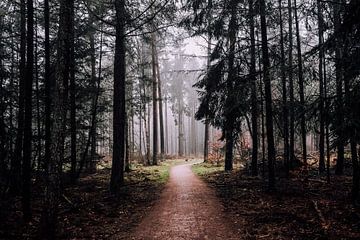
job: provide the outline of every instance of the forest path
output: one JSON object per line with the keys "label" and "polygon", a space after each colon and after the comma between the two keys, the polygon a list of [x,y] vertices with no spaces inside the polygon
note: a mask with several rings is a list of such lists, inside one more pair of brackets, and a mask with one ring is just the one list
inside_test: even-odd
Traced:
{"label": "forest path", "polygon": [[240,236],[235,229],[231,226],[231,222],[224,212],[222,204],[217,198],[213,189],[210,188],[191,171],[191,164],[173,166],[170,171],[170,178],[160,198],[151,211],[142,221],[129,239],[170,239],[174,240],[187,239],[240,239]]}

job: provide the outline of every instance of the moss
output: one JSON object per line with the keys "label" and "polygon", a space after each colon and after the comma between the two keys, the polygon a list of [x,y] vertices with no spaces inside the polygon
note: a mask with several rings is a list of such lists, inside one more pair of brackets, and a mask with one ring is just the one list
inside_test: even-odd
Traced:
{"label": "moss", "polygon": [[200,176],[204,176],[213,173],[223,171],[224,168],[221,164],[220,166],[212,164],[206,163],[201,163],[197,164],[194,164],[192,167],[192,171],[196,174]]}

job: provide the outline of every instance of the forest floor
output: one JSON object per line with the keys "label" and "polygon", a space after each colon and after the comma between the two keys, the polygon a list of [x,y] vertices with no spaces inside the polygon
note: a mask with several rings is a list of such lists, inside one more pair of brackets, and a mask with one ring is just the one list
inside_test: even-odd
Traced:
{"label": "forest floor", "polygon": [[[62,196],[59,211],[59,239],[202,239],[349,239],[360,239],[360,210],[353,207],[349,197],[349,191],[351,187],[351,178],[350,173],[340,177],[332,175],[330,185],[326,181],[326,177],[318,175],[315,169],[305,173],[303,170],[293,171],[289,179],[282,177],[277,180],[277,192],[266,192],[266,182],[260,177],[251,177],[241,163],[232,173],[225,173],[222,166],[201,163],[197,160],[168,160],[157,166],[133,166],[133,170],[126,174],[125,184],[118,197],[111,195],[108,190],[110,170],[107,166],[94,174],[84,175],[75,185],[67,186]],[[0,239],[37,239],[41,212],[43,187],[34,180],[33,219],[29,224],[22,224],[21,201],[20,197],[0,199]]]}
{"label": "forest floor", "polygon": [[[67,187],[62,196],[59,211],[59,239],[123,239],[127,238],[132,230],[152,208],[154,204],[158,199],[169,177],[169,171],[172,166],[179,164],[185,163],[184,159],[180,160],[168,160],[162,163],[158,166],[148,166],[144,167],[140,165],[133,166],[132,171],[125,174],[125,184],[118,197],[111,195],[108,188],[110,173],[110,169],[106,167],[93,174],[89,174],[82,177],[76,184]],[[43,191],[41,186],[35,182],[33,200],[32,206],[33,210],[33,217],[31,222],[27,224],[22,223],[21,204],[21,197],[13,198],[0,199],[0,239],[38,239],[38,228],[40,224],[40,218],[42,207]]]}
{"label": "forest floor", "polygon": [[325,176],[321,177],[315,171],[309,171],[306,178],[303,171],[293,171],[289,179],[283,178],[278,179],[277,186],[277,191],[270,193],[266,191],[266,185],[260,177],[252,177],[244,170],[238,169],[230,173],[223,172],[223,167],[203,163],[192,166],[193,171],[199,175],[214,189],[224,205],[226,213],[241,230],[242,239],[349,239],[360,239],[360,210],[352,205],[349,195],[349,191],[351,187],[351,176],[331,176],[331,183],[327,184]]}

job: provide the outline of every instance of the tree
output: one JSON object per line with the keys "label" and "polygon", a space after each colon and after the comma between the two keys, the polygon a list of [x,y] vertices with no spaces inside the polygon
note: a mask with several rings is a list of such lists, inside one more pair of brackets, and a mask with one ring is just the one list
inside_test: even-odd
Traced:
{"label": "tree", "polygon": [[266,121],[266,128],[268,147],[268,162],[269,180],[268,185],[269,183],[269,189],[272,190],[275,188],[275,148],[274,143],[273,122],[272,99],[272,95],[270,73],[270,63],[268,45],[267,33],[266,12],[266,7],[265,0],[260,0],[261,32],[262,57],[263,71],[263,78],[265,90],[265,99]]}
{"label": "tree", "polygon": [[305,105],[304,80],[303,73],[303,62],[302,58],[301,41],[300,35],[299,24],[297,9],[297,4],[296,0],[294,0],[294,13],[295,17],[296,35],[297,47],[297,51],[298,79],[299,90],[300,102],[300,119],[301,133],[302,151],[302,155],[303,161],[305,165],[307,164],[306,133],[306,127],[305,110],[306,112]]}
{"label": "tree", "polygon": [[45,57],[44,55],[45,61],[44,73],[45,91],[45,143],[44,168],[47,172],[50,158],[51,158],[51,96],[52,88],[51,90],[50,61],[50,15],[49,0],[44,0],[44,24],[45,36],[44,43]]}
{"label": "tree", "polygon": [[153,154],[152,163],[153,165],[157,165],[158,144],[158,103],[157,105],[158,98],[157,89],[158,91],[157,82],[156,59],[156,40],[155,33],[153,33],[151,39],[151,45],[152,65],[152,89],[153,93],[152,97],[153,101]]}
{"label": "tree", "polygon": [[115,26],[116,30],[114,69],[114,86],[113,109],[113,154],[110,187],[110,191],[113,193],[118,193],[121,186],[122,186],[124,179],[124,173],[125,141],[126,110],[125,105],[125,92],[126,58],[125,60],[126,53],[125,30],[126,19],[125,0],[115,0],[116,22]]}
{"label": "tree", "polygon": [[[207,13],[208,25],[207,34],[208,40],[207,38],[208,43],[207,48],[207,68],[209,71],[209,68],[211,64],[211,40],[211,30],[210,28],[211,18],[212,0],[208,0],[208,8]],[[209,120],[207,119],[205,119],[204,137],[204,162],[206,162],[208,161],[209,149],[209,129],[210,131]]]}
{"label": "tree", "polygon": [[69,81],[71,77],[71,70],[74,29],[74,0],[63,0],[60,2],[58,38],[56,62],[56,78],[53,95],[53,104],[54,104],[51,141],[51,150],[52,156],[49,160],[46,173],[46,181],[44,205],[42,213],[42,217],[41,221],[42,225],[42,237],[46,239],[51,239],[55,238],[58,223],[57,220],[59,200],[61,192],[61,181],[62,167],[64,160],[64,149],[67,118],[68,90]]}
{"label": "tree", "polygon": [[236,30],[237,20],[236,11],[237,5],[235,1],[231,1],[229,6],[231,13],[228,30],[229,30],[229,34],[228,38],[229,44],[228,69],[228,77],[226,86],[227,96],[225,103],[225,120],[224,133],[226,141],[225,160],[225,170],[228,171],[232,170],[233,166],[233,150],[235,138],[234,130],[235,126],[234,127],[235,121],[235,116],[233,113],[234,109],[233,108],[235,99],[234,98],[235,71],[234,61],[235,59]]}
{"label": "tree", "polygon": [[288,43],[289,41],[288,54],[289,52],[288,61],[288,67],[289,89],[289,102],[290,112],[289,110],[290,118],[290,126],[289,153],[289,167],[292,168],[294,164],[295,160],[295,118],[294,105],[295,107],[294,98],[294,92],[293,71],[293,32],[292,1],[288,0],[288,24],[289,32],[288,34],[289,38]]}
{"label": "tree", "polygon": [[287,92],[286,76],[285,55],[284,39],[283,32],[283,24],[282,5],[282,1],[280,0],[278,1],[279,7],[279,13],[280,33],[280,37],[281,59],[281,72],[282,90],[283,120],[283,132],[284,144],[283,142],[284,150],[284,155],[283,155],[285,166],[287,176],[289,173],[289,118],[288,113]]}
{"label": "tree", "polygon": [[325,116],[324,109],[324,73],[323,75],[324,60],[325,58],[324,53],[323,42],[324,44],[323,33],[324,24],[323,13],[322,14],[323,9],[320,0],[317,0],[317,9],[318,25],[318,29],[319,47],[320,45],[319,54],[319,91],[320,97],[319,101],[320,127],[319,152],[319,172],[324,172],[325,168],[325,125],[324,114]]}
{"label": "tree", "polygon": [[[337,123],[336,130],[337,138],[336,142],[337,148],[337,156],[336,169],[335,174],[339,175],[343,174],[344,154],[344,145],[345,145],[343,133],[344,118],[343,117],[344,112],[343,109],[343,71],[341,61],[342,49],[342,45],[341,38],[337,36],[336,41],[335,57],[336,79],[336,119]],[[335,32],[339,31],[341,25],[341,21],[340,6],[341,0],[336,0],[333,5],[334,15],[334,30]]]}
{"label": "tree", "polygon": [[25,221],[30,221],[31,217],[31,174],[32,152],[32,92],[33,82],[34,46],[34,14],[33,1],[29,0],[27,2],[27,44],[26,79],[24,93],[25,97],[24,114],[24,124],[23,153],[22,176],[23,180],[22,187],[23,187],[22,191],[23,197],[22,201],[23,207],[23,212]]}
{"label": "tree", "polygon": [[159,110],[160,138],[160,151],[161,155],[160,159],[162,160],[164,156],[165,152],[165,146],[164,127],[163,108],[163,103],[162,86],[160,69],[159,64],[159,59],[158,54],[159,56],[157,49],[155,48],[156,71],[157,75],[157,79],[159,102]]}
{"label": "tree", "polygon": [[25,0],[21,0],[20,3],[20,56],[19,73],[20,77],[19,90],[19,107],[17,119],[18,126],[16,139],[15,146],[15,154],[12,160],[11,165],[11,175],[13,176],[11,179],[10,191],[15,194],[19,192],[21,184],[21,167],[23,155],[23,146],[24,124],[24,115],[25,93],[25,88],[26,66],[26,4]]}

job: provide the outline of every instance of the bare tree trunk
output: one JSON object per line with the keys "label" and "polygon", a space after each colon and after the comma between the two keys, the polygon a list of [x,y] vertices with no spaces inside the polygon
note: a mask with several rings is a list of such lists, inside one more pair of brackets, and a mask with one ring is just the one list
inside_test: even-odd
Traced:
{"label": "bare tree trunk", "polygon": [[125,29],[126,19],[125,0],[115,0],[116,18],[116,34],[114,68],[114,92],[113,115],[113,151],[112,168],[110,184],[110,191],[113,193],[118,193],[124,181],[124,174],[125,136],[126,114],[126,102],[125,98],[126,92],[125,86],[126,74],[126,52]]}
{"label": "bare tree trunk", "polygon": [[[168,126],[168,118],[167,113],[168,115],[168,111],[167,107],[168,109],[167,102],[167,97],[165,97],[165,131],[166,139],[165,137],[166,141],[166,151],[165,149],[166,154],[169,154],[169,141]],[[165,96],[167,96],[166,94]]]}
{"label": "bare tree trunk", "polygon": [[64,156],[64,144],[65,140],[68,92],[68,83],[71,77],[71,67],[73,42],[74,0],[61,0],[60,5],[57,58],[55,90],[53,94],[54,109],[54,113],[51,146],[51,159],[49,159],[46,179],[45,198],[44,206],[42,214],[42,238],[47,239],[54,239],[56,234],[58,208],[60,193],[61,195],[61,179],[62,167]]}
{"label": "bare tree trunk", "polygon": [[[266,146],[265,136],[266,134],[265,127],[265,123],[264,104],[264,100],[263,81],[262,66],[261,62],[262,62],[260,47],[258,44],[258,58],[259,78],[259,83],[260,99],[260,103],[261,123],[261,142],[262,162],[262,174],[263,178],[265,176],[265,172]],[[259,42],[259,39],[258,32],[256,32],[256,41]]]}
{"label": "bare tree trunk", "polygon": [[157,74],[157,78],[158,82],[157,84],[158,88],[159,108],[159,113],[160,133],[160,150],[161,156],[160,154],[160,158],[162,161],[165,153],[164,127],[163,110],[163,105],[162,88],[160,71],[159,62],[158,52],[156,46],[155,47],[156,66]]}
{"label": "bare tree trunk", "polygon": [[27,2],[27,51],[26,74],[25,90],[24,119],[23,158],[22,173],[23,184],[22,187],[22,199],[23,217],[26,222],[30,221],[31,217],[31,174],[32,152],[32,95],[33,81],[34,47],[34,14],[33,1],[29,0]]}
{"label": "bare tree trunk", "polygon": [[318,22],[318,27],[319,47],[320,45],[319,54],[319,89],[320,99],[319,103],[320,115],[320,127],[319,152],[320,156],[319,161],[319,172],[322,172],[321,173],[325,171],[325,131],[324,108],[324,77],[323,71],[324,59],[323,36],[323,28],[324,24],[323,13],[323,9],[320,0],[317,0]]}
{"label": "bare tree trunk", "polygon": [[150,156],[150,103],[148,103],[147,112],[147,122],[145,116],[145,124],[146,140],[147,138],[146,145],[146,153],[147,165],[151,165]]}
{"label": "bare tree trunk", "polygon": [[[204,162],[206,162],[208,161],[209,149],[209,121],[206,117],[205,122],[205,127],[204,132],[205,130],[204,137]],[[207,69],[211,68],[210,67],[211,61],[210,63],[211,47],[211,31],[210,26],[208,26],[208,36],[207,55]],[[212,0],[208,0],[208,17],[207,15],[208,20],[208,24],[210,25],[211,21],[211,12],[210,12],[212,8]]]}
{"label": "bare tree trunk", "polygon": [[[326,159],[327,157],[326,166],[327,178],[327,182],[330,183],[330,156],[331,158],[330,149],[330,143],[329,124],[329,117],[330,116],[326,115],[325,122],[325,126],[326,144]],[[327,80],[326,67],[326,63],[325,52],[324,54],[323,69],[324,91],[325,107],[326,109],[330,109],[329,105],[329,101],[327,95]]]}
{"label": "bare tree trunk", "polygon": [[[43,163],[42,154],[42,131],[41,124],[42,118],[41,120],[40,103],[40,98],[39,77],[38,56],[38,35],[37,26],[37,22],[35,19],[35,57],[34,61],[35,69],[35,75],[36,95],[36,113],[37,133],[37,170],[39,170],[43,167],[42,161]],[[35,159],[33,162],[35,163]]]}
{"label": "bare tree trunk", "polygon": [[11,163],[11,175],[12,177],[10,181],[10,193],[15,194],[19,193],[21,186],[21,170],[23,158],[23,149],[24,127],[24,111],[25,97],[26,59],[26,4],[25,0],[21,0],[20,3],[20,56],[19,71],[20,75],[19,92],[19,97],[18,95],[19,102],[19,106],[17,120],[18,124],[17,129],[17,136],[16,138],[14,156]]}
{"label": "bare tree trunk", "polygon": [[[343,68],[341,63],[342,53],[342,45],[341,41],[339,37],[337,37],[336,42],[335,57],[336,79],[336,123],[337,121],[336,132],[337,138],[336,143],[338,151],[337,161],[336,166],[335,172],[338,176],[343,174],[344,157],[344,148],[345,142],[343,134],[344,117],[343,116],[344,112],[343,107]],[[333,3],[334,5],[334,30],[336,33],[341,26],[341,22],[340,5],[343,0],[337,0]]]}
{"label": "bare tree trunk", "polygon": [[279,6],[279,10],[280,32],[280,37],[281,59],[281,70],[282,90],[282,94],[283,126],[283,138],[284,154],[283,156],[284,164],[287,176],[289,175],[289,125],[287,95],[286,73],[285,64],[285,51],[284,46],[283,25],[282,4],[281,0],[278,1]]}
{"label": "bare tree trunk", "polygon": [[297,49],[298,71],[299,84],[300,106],[300,123],[301,129],[302,151],[302,156],[304,164],[307,165],[307,154],[306,137],[306,133],[305,104],[305,99],[304,86],[303,67],[302,56],[301,43],[299,25],[297,10],[297,2],[298,1],[294,0],[294,9],[295,21],[296,29]]}
{"label": "bare tree trunk", "polygon": [[295,117],[294,106],[295,108],[294,99],[294,91],[293,70],[293,29],[292,4],[292,0],[288,0],[288,16],[289,34],[288,32],[289,38],[289,49],[288,64],[289,86],[289,107],[290,121],[289,128],[290,126],[289,147],[289,169],[293,168],[293,165],[295,161]]}
{"label": "bare tree trunk", "polygon": [[261,27],[262,43],[263,67],[264,79],[265,95],[266,123],[266,127],[268,147],[268,162],[269,180],[268,185],[269,183],[269,189],[272,190],[275,188],[275,148],[274,143],[273,122],[272,99],[272,95],[270,75],[270,62],[268,48],[267,30],[266,15],[266,7],[265,0],[260,0]]}
{"label": "bare tree trunk", "polygon": [[[228,77],[226,85],[227,97],[225,101],[225,107],[231,110],[231,106],[234,102],[233,93],[234,89],[234,85],[236,74],[235,65],[234,67],[235,55],[236,33],[237,22],[236,15],[236,11],[237,3],[234,1],[232,1],[231,8],[231,15],[229,23],[229,31],[228,36],[230,47],[229,45],[228,66]],[[235,135],[234,130],[235,119],[232,112],[228,112],[225,117],[225,123],[224,130],[226,142],[225,159],[225,171],[231,171],[233,167],[233,151],[235,139]]]}
{"label": "bare tree trunk", "polygon": [[[76,118],[76,94],[75,73],[75,66],[74,45],[74,33],[72,33],[71,46],[71,50],[70,48],[71,54],[70,52],[71,56],[70,62],[71,60],[70,69],[70,145],[71,151],[70,156],[71,166],[71,170],[72,178],[75,179],[76,177],[77,155],[77,148],[76,143],[77,139]],[[74,8],[72,8],[72,12],[71,15],[74,16]]]}
{"label": "bare tree trunk", "polygon": [[179,157],[182,157],[184,155],[183,136],[183,114],[182,107],[179,100],[178,120],[178,153]]}
{"label": "bare tree trunk", "polygon": [[156,62],[156,48],[155,43],[156,45],[156,41],[155,32],[154,34],[153,32],[151,41],[152,57],[152,77],[153,77],[152,81],[153,99],[153,154],[152,163],[153,165],[157,165],[158,144],[158,120],[157,97],[158,99],[157,90],[157,83]]}
{"label": "bare tree trunk", "polygon": [[44,41],[45,61],[45,73],[44,77],[45,87],[45,147],[44,164],[44,168],[47,173],[49,161],[51,157],[51,89],[50,66],[50,35],[49,37],[50,31],[50,17],[49,0],[44,0],[44,23],[45,37]]}
{"label": "bare tree trunk", "polygon": [[126,136],[125,134],[125,172],[130,172],[130,140],[130,136],[129,131],[130,133],[129,125],[129,121],[128,116],[126,120],[125,132]]}
{"label": "bare tree trunk", "polygon": [[251,117],[252,125],[252,157],[251,169],[253,177],[258,175],[258,105],[256,80],[256,57],[255,34],[255,26],[254,15],[255,17],[254,8],[254,0],[249,0],[250,30],[250,38],[251,46],[250,50],[251,60],[250,72],[251,82],[251,111],[252,119]]}

